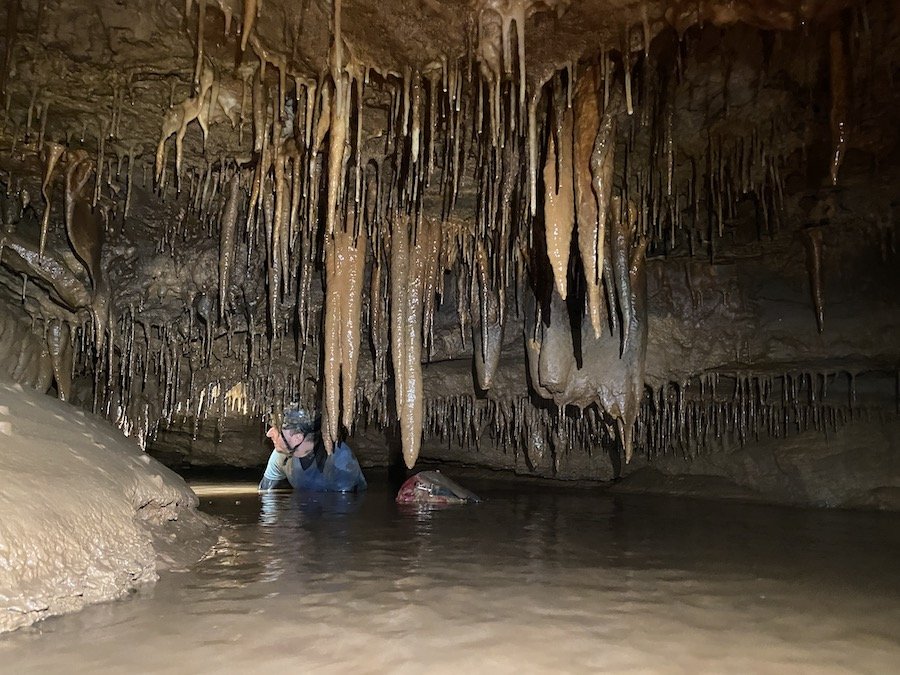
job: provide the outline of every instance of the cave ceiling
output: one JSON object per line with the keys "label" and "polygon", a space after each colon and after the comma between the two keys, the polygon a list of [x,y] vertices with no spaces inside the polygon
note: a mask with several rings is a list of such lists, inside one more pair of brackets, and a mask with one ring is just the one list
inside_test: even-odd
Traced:
{"label": "cave ceiling", "polygon": [[[741,436],[837,423],[856,402],[856,376],[876,372],[893,384],[900,359],[897,264],[894,228],[898,197],[898,75],[900,27],[895,3],[885,0],[631,2],[626,0],[364,1],[207,0],[179,2],[7,0],[0,54],[0,216],[0,364],[13,378],[104,414],[143,440],[174,420],[268,415],[293,399],[321,407],[330,444],[363,424],[397,428],[407,465],[415,464],[423,438],[438,437],[469,446],[487,433],[500,448],[566,443],[654,452],[696,446],[723,429]],[[828,385],[848,390],[839,403],[827,398]]]}

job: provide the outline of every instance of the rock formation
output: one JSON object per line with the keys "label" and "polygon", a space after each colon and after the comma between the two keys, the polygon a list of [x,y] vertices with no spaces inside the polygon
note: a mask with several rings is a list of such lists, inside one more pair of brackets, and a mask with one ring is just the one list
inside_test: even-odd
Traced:
{"label": "rock formation", "polygon": [[895,78],[900,60],[900,16],[890,0],[623,2],[616,0],[455,0],[443,3],[210,0],[121,5],[104,0],[76,3],[8,2],[0,72],[0,201],[3,230],[0,241],[0,364],[17,380],[103,414],[145,444],[161,430],[205,427],[235,416],[251,425],[291,400],[322,408],[331,442],[361,428],[398,430],[407,466],[450,443],[457,459],[490,465],[515,464],[525,471],[561,477],[578,452],[610,463],[605,478],[621,471],[620,459],[714,452],[726,437],[743,442],[813,430],[825,433],[854,418],[896,415],[900,324],[895,220],[898,180]]}
{"label": "rock formation", "polygon": [[0,383],[0,478],[4,483],[0,503],[0,633],[91,604],[121,597],[139,586],[156,580],[160,569],[179,568],[197,561],[217,540],[214,519],[197,512],[198,499],[177,475],[141,451],[133,440],[126,439],[106,421],[17,384]]}

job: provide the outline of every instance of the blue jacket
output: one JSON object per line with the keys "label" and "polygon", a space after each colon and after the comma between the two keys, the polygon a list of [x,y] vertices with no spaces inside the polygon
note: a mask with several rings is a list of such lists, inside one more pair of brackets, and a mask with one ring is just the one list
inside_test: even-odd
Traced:
{"label": "blue jacket", "polygon": [[327,456],[323,448],[317,448],[312,459],[288,457],[273,450],[263,477],[258,488],[264,490],[274,488],[280,481],[287,479],[294,489],[321,492],[349,492],[367,489],[367,484],[359,464],[348,445],[342,442],[336,445],[332,454]]}

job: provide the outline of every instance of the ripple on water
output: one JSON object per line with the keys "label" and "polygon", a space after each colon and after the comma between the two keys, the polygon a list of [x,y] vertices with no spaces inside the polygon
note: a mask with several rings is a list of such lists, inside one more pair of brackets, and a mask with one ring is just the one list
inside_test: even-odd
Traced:
{"label": "ripple on water", "polygon": [[59,672],[75,661],[90,672],[255,672],[273,669],[318,672],[625,672],[892,672],[900,661],[900,593],[896,571],[900,528],[896,516],[818,512],[673,500],[615,498],[588,492],[483,490],[484,504],[436,511],[398,509],[388,491],[375,485],[368,495],[342,499],[288,493],[258,497],[249,487],[205,485],[200,491],[203,507],[227,520],[217,550],[188,573],[165,573],[158,584],[124,602],[110,603],[0,639],[0,658],[10,672]]}

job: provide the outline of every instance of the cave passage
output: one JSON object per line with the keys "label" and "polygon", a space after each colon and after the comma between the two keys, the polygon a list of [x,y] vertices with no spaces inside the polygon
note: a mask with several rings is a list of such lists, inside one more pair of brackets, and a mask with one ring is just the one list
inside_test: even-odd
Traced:
{"label": "cave passage", "polygon": [[[181,433],[180,456],[189,464],[253,465],[259,458],[235,457],[225,431],[249,429],[295,400],[322,411],[327,446],[373,429],[394,435],[407,468],[452,448],[456,460],[517,471],[543,477],[611,480],[655,456],[691,457],[814,431],[822,438],[856,422],[896,418],[900,364],[897,245],[898,133],[896,123],[900,20],[890,0],[608,2],[604,0],[451,0],[422,7],[401,2],[187,0],[146,8],[94,0],[89,5],[12,0],[7,9],[0,74],[0,375],[103,415],[144,447]],[[898,486],[894,472],[881,470],[827,504],[881,506]]]}
{"label": "cave passage", "polygon": [[[738,497],[748,503],[900,512],[900,13],[897,0],[271,0],[6,0],[0,31],[0,632],[137,591],[135,600],[41,626],[60,639],[37,642],[34,630],[0,643],[25,669],[74,649],[101,668],[162,666],[169,638],[182,639],[190,664],[293,664],[290,643],[314,663],[401,671],[416,662],[448,670],[533,663],[538,668],[687,670],[709,661],[735,671],[854,667],[880,671],[897,655],[897,605],[886,562],[898,539],[890,516],[635,500],[638,492]],[[353,513],[339,513],[329,500],[242,493],[205,501],[230,520],[213,555],[182,576],[172,550],[200,555],[219,526],[196,511],[196,497],[171,470],[237,469],[261,472],[271,449],[262,432],[292,403],[321,414],[325,452],[347,442],[373,482],[431,465],[506,472],[517,487],[485,486],[495,498],[472,510],[408,513],[392,507],[386,487],[351,502]],[[533,488],[544,479],[573,494]]]}
{"label": "cave passage", "polygon": [[9,672],[57,672],[74,663],[87,672],[259,672],[271,668],[317,672],[683,672],[718,670],[761,673],[806,672],[890,672],[900,658],[900,581],[895,573],[900,534],[896,514],[825,511],[656,497],[612,496],[581,489],[547,489],[466,477],[464,481],[486,499],[479,505],[438,509],[397,508],[386,484],[375,479],[366,495],[256,494],[252,484],[194,483],[205,510],[228,520],[214,553],[190,571],[166,573],[157,584],[123,601],[99,605],[19,631],[0,640],[0,659]]}

